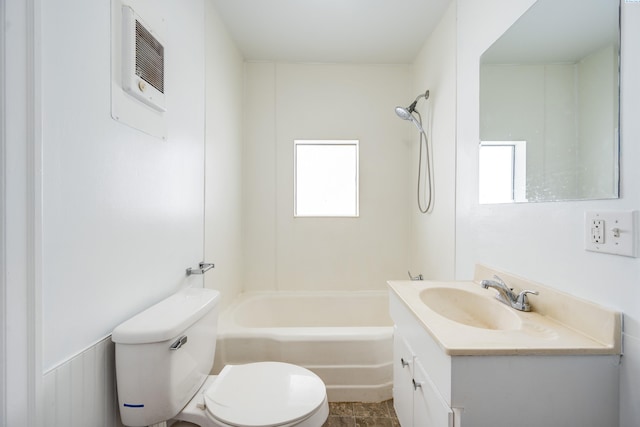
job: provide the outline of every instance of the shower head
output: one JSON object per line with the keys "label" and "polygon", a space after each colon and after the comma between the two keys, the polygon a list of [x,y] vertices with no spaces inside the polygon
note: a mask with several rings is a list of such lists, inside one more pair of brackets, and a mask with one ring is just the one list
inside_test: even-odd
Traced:
{"label": "shower head", "polygon": [[398,106],[395,109],[396,114],[402,119],[412,121],[416,126],[420,132],[424,132],[424,131],[421,125],[416,119],[413,114],[416,106],[419,99],[424,97],[425,99],[429,99],[429,89],[423,94],[421,94],[406,108]]}
{"label": "shower head", "polygon": [[398,106],[395,109],[396,114],[402,119],[405,120],[411,120],[412,115],[410,110],[411,109]]}

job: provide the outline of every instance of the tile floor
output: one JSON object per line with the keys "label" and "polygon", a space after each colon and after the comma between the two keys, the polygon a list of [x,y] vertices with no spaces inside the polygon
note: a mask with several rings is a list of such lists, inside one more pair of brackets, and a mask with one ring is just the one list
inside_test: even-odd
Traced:
{"label": "tile floor", "polygon": [[400,427],[393,405],[393,400],[388,400],[383,402],[377,403],[343,402],[329,402],[330,411],[329,416],[323,427]]}

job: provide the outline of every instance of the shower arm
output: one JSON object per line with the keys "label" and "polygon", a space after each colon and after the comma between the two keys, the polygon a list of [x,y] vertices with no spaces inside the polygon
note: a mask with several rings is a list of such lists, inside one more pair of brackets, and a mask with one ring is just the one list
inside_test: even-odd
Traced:
{"label": "shower arm", "polygon": [[415,111],[415,107],[416,107],[418,101],[422,98],[424,98],[426,101],[429,97],[429,90],[425,90],[427,91],[423,94],[418,95],[414,101],[407,109],[411,113]]}

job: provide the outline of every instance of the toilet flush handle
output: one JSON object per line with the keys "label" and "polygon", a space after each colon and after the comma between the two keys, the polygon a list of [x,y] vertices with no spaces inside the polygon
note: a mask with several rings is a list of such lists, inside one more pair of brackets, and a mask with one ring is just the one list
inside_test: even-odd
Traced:
{"label": "toilet flush handle", "polygon": [[189,338],[185,335],[183,335],[183,336],[179,338],[170,346],[170,350],[176,350],[180,349],[183,345],[187,343],[188,339]]}

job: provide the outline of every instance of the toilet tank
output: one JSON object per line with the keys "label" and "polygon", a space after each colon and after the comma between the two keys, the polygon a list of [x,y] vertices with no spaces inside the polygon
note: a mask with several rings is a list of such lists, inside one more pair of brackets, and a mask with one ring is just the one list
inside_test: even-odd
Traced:
{"label": "toilet tank", "polygon": [[123,424],[129,426],[146,426],[171,419],[181,411],[209,375],[213,364],[216,344],[219,291],[202,288],[188,288],[176,293],[119,325],[112,333],[112,340],[115,344],[116,374],[119,408]]}

